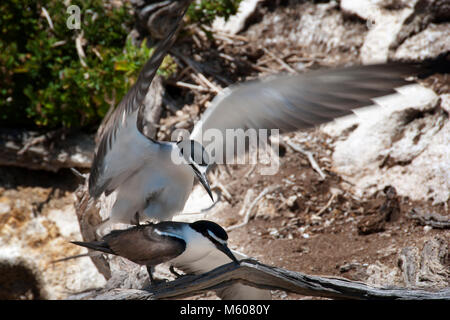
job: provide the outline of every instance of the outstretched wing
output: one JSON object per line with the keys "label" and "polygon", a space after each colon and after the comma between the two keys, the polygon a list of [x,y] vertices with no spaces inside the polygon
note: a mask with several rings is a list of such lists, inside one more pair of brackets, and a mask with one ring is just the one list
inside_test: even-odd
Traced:
{"label": "outstretched wing", "polygon": [[156,230],[155,225],[151,224],[134,227],[124,230],[115,230],[103,237],[101,241],[85,242],[71,242],[74,244],[98,251],[123,257],[138,264],[153,266],[170,260],[181,254],[185,249],[186,245],[184,241],[180,239],[159,234]]}
{"label": "outstretched wing", "polygon": [[186,244],[182,239],[180,239],[159,234],[155,225],[144,225],[121,231],[114,231],[103,238],[108,244],[108,245],[116,255],[126,258],[136,263],[143,265],[156,265],[170,260],[178,256],[185,250]]}
{"label": "outstretched wing", "polygon": [[[418,69],[417,65],[401,63],[389,63],[314,71],[298,75],[281,75],[261,81],[251,81],[226,89],[214,99],[211,105],[204,113],[193,129],[190,138],[201,143],[209,150],[226,147],[225,129],[279,129],[283,133],[312,127],[352,113],[352,109],[373,104],[372,98],[384,96],[395,92],[395,88],[407,84],[405,77],[415,74]],[[203,136],[209,129],[216,129],[217,134],[222,134],[223,139],[215,139],[209,143]],[[216,158],[214,162],[225,161],[225,157],[221,159]]]}
{"label": "outstretched wing", "polygon": [[174,10],[182,12],[176,21],[174,26],[165,39],[159,43],[154,52],[141,71],[136,82],[120,102],[114,112],[106,121],[92,165],[89,180],[89,194],[97,199],[103,192],[110,193],[128,177],[138,170],[144,162],[149,160],[153,154],[158,151],[158,143],[144,136],[137,124],[141,122],[139,110],[142,106],[145,96],[154,77],[165,56],[175,40],[174,36],[180,25],[183,17],[191,0],[185,1],[173,1]]}

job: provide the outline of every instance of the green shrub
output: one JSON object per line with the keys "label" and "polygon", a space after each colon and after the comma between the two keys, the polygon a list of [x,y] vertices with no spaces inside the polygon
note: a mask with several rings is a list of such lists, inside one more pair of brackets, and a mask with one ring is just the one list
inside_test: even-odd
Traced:
{"label": "green shrub", "polygon": [[[102,0],[71,1],[81,8],[81,30],[70,30],[66,25],[66,21],[69,16],[66,5],[60,0],[43,1],[31,0],[1,0],[0,5],[0,73],[0,126],[8,126],[45,127],[49,129],[59,127],[83,127],[98,123],[110,106],[107,101],[115,96],[116,105],[135,80],[142,66],[151,54],[152,49],[147,48],[144,41],[140,47],[136,47],[126,39],[134,21],[128,4],[118,8],[104,8]],[[75,40],[81,31],[85,40],[84,49],[86,68],[81,63],[75,45]],[[159,73],[167,74],[174,71],[174,63],[167,57]],[[42,6],[48,11],[54,26],[53,31],[42,14]]]}
{"label": "green shrub", "polygon": [[202,0],[200,1],[194,1],[188,10],[187,15],[192,22],[197,22],[201,24],[210,24],[214,19],[217,16],[223,17],[227,20],[229,16],[230,16],[236,13],[239,6],[240,0]]}
{"label": "green shrub", "polygon": [[[94,126],[98,124],[110,107],[109,101],[114,97],[116,105],[136,79],[140,69],[151,54],[152,49],[147,48],[145,42],[138,48],[126,40],[135,20],[129,3],[125,1],[120,8],[106,7],[103,0],[0,0],[0,127],[24,127],[52,129],[62,127],[72,128]],[[215,15],[228,16],[236,11],[239,0],[220,0],[208,1],[194,2],[188,13],[190,22],[209,24]],[[67,7],[73,4],[81,8],[81,30],[70,30],[66,24],[68,18]],[[82,65],[75,46],[75,40],[80,32],[85,40],[83,47],[86,67]],[[168,56],[158,72],[167,76],[176,70],[176,66]],[[43,13],[43,7],[48,12],[54,27],[52,29]]]}

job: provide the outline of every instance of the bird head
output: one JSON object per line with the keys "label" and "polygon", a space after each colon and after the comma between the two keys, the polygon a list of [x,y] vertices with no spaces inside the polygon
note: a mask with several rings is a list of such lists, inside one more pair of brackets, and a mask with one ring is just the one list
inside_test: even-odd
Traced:
{"label": "bird head", "polygon": [[228,240],[228,236],[225,230],[219,225],[211,221],[204,220],[200,220],[190,224],[191,228],[200,233],[205,237],[219,250],[226,254],[230,259],[236,263],[239,263],[235,256],[228,247],[227,240]]}
{"label": "bird head", "polygon": [[195,175],[203,186],[213,201],[214,201],[209,183],[206,174],[210,164],[209,161],[210,157],[202,145],[196,141],[193,140],[180,138],[177,143],[179,149],[181,154],[185,160],[191,167]]}

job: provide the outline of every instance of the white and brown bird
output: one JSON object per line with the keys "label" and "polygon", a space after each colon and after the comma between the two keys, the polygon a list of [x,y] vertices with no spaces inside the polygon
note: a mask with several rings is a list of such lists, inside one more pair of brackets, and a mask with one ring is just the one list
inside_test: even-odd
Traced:
{"label": "white and brown bird", "polygon": [[[246,256],[230,250],[227,244],[228,236],[225,230],[216,223],[204,220],[190,223],[166,221],[155,224],[148,224],[135,226],[125,230],[115,230],[103,237],[101,241],[85,242],[71,242],[77,245],[101,252],[120,256],[136,263],[147,267],[151,281],[153,281],[152,272],[155,265],[165,263],[191,274],[201,274],[233,261],[237,263]],[[224,299],[271,299],[270,291],[256,288],[238,283],[217,291],[218,296]]]}

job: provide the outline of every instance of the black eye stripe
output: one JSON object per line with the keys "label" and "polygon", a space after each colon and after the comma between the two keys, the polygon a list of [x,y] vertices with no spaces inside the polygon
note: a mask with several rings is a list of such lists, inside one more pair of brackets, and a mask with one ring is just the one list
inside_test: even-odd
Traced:
{"label": "black eye stripe", "polygon": [[[211,221],[201,220],[193,223],[192,222],[192,227],[209,238],[213,238],[208,234],[208,230],[212,233],[219,239],[226,241],[228,240],[228,236],[225,230],[219,225]],[[216,241],[212,241],[219,243],[214,239]]]}

